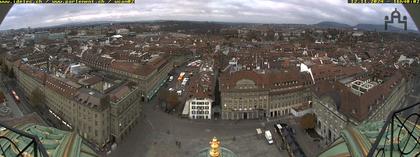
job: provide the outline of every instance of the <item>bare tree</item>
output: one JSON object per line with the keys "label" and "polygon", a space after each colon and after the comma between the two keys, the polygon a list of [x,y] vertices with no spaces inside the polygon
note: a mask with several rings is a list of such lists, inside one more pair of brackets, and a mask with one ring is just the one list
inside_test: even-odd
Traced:
{"label": "bare tree", "polygon": [[7,65],[6,64],[2,64],[2,72],[6,75],[7,75],[9,71],[7,70],[9,70]]}
{"label": "bare tree", "polygon": [[15,76],[13,69],[11,69],[8,71],[8,75],[10,78],[14,78]]}
{"label": "bare tree", "polygon": [[177,106],[178,104],[179,106],[180,101],[178,99],[178,95],[177,97],[176,93],[167,91],[163,91],[161,92],[160,92],[159,96],[159,100],[161,103],[165,103],[166,105],[165,109],[167,110],[171,110]]}
{"label": "bare tree", "polygon": [[30,103],[35,107],[42,107],[45,102],[45,96],[41,89],[39,87],[35,89],[31,92],[30,99]]}
{"label": "bare tree", "polygon": [[167,105],[168,103],[167,109],[172,109],[176,107],[178,104],[179,106],[180,100],[179,102],[177,94],[173,92],[169,92],[169,94],[167,98],[166,99]]}
{"label": "bare tree", "polygon": [[315,114],[307,114],[303,116],[300,119],[300,124],[303,129],[311,129],[315,128],[316,121],[316,117]]}

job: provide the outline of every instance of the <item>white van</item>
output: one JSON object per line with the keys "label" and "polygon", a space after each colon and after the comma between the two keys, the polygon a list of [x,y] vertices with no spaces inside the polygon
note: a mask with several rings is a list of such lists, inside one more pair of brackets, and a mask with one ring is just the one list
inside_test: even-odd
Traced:
{"label": "white van", "polygon": [[266,130],[265,133],[265,137],[267,140],[269,144],[273,144],[274,141],[273,140],[271,132],[268,130]]}

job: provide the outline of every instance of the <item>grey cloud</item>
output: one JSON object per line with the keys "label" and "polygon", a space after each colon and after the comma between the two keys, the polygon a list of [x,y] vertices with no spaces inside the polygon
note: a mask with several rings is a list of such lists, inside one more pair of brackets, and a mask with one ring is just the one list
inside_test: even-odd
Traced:
{"label": "grey cloud", "polygon": [[[283,23],[298,23],[311,24],[323,21],[334,21],[353,25],[361,23],[365,23],[382,24],[384,16],[389,14],[394,8],[398,8],[402,14],[409,16],[405,9],[399,4],[375,5],[347,4],[347,0],[318,0],[316,1],[310,0],[211,0],[137,0],[136,4],[130,5],[100,5],[96,4],[88,5],[36,5],[32,4],[20,5],[15,5],[11,10],[4,21],[0,26],[0,29],[47,26],[73,22],[100,21],[106,21],[110,20],[123,21],[160,20],[188,20],[211,21],[240,22]],[[409,17],[409,28],[415,29],[414,24]]]}

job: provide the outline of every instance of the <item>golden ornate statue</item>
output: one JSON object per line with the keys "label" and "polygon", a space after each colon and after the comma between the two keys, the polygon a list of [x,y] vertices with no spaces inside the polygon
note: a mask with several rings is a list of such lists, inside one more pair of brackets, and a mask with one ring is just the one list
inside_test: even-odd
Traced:
{"label": "golden ornate statue", "polygon": [[210,157],[221,157],[220,154],[220,142],[215,136],[210,143],[209,142],[211,148],[209,152]]}

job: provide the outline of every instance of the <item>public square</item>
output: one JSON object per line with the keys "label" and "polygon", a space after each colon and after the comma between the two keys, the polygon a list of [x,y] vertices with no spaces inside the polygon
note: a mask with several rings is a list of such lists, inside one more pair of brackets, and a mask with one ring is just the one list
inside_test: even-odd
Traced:
{"label": "public square", "polygon": [[[154,105],[156,100],[154,99],[144,106],[143,116],[137,125],[131,130],[129,135],[124,138],[122,143],[109,155],[113,157],[126,156],[171,156],[178,157],[193,156],[201,150],[209,147],[209,142],[213,137],[217,137],[221,142],[222,146],[231,150],[241,157],[250,157],[259,156],[263,157],[282,156],[288,156],[286,150],[280,150],[275,144],[269,145],[263,136],[258,137],[256,133],[256,128],[269,128],[274,135],[274,130],[273,123],[262,120],[230,121],[220,120],[195,120],[181,119],[174,115],[166,113]],[[181,145],[177,146],[175,141],[179,141]]]}

